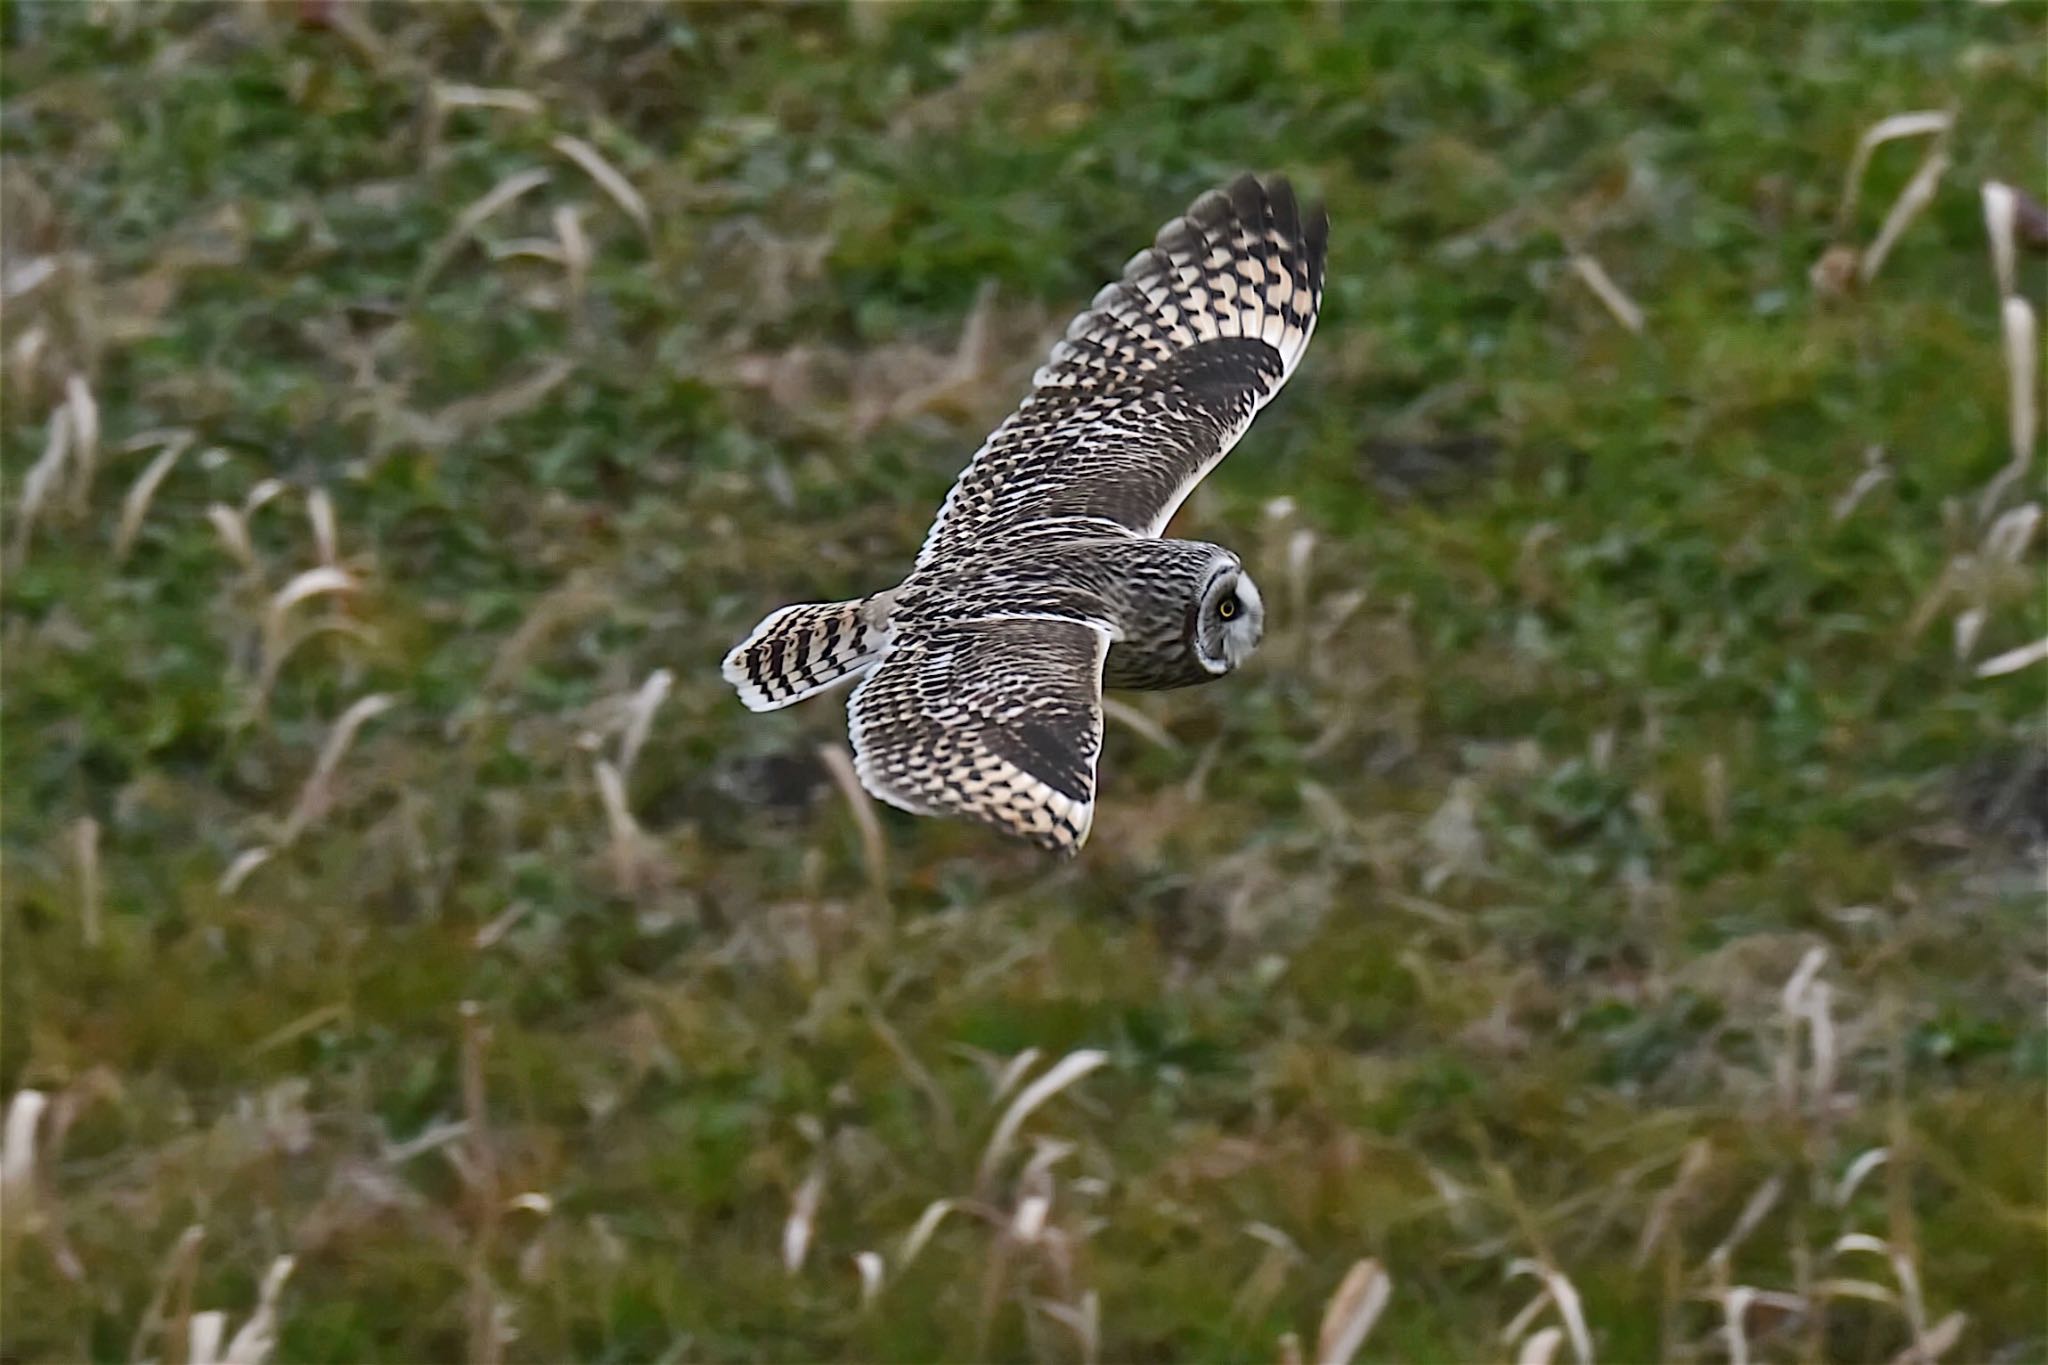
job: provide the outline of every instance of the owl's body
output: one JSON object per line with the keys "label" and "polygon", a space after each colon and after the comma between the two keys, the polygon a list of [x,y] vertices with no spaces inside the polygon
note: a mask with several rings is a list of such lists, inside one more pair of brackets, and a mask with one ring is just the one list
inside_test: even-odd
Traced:
{"label": "owl's body", "polygon": [[1245,661],[1263,633],[1263,601],[1236,556],[1214,544],[1159,538],[1173,512],[1293,371],[1311,335],[1322,290],[1326,218],[1300,214],[1287,183],[1244,178],[1197,201],[1069,326],[1022,406],[991,435],[948,494],[911,572],[897,587],[852,602],[790,606],[770,615],[725,659],[724,672],[751,709],[773,709],[858,677],[848,712],[858,775],[873,794],[916,813],[959,813],[1065,853],[1079,849],[1092,820],[1104,688],[1165,689],[1213,681]]}

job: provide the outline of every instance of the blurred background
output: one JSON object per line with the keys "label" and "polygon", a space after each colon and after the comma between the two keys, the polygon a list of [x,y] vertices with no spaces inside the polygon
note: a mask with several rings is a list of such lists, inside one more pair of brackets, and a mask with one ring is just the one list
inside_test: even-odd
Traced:
{"label": "blurred background", "polygon": [[[2048,817],[2033,319],[2043,245],[2042,192],[2044,11],[2037,5],[1595,7],[86,3],[4,5],[4,444],[4,1359],[375,1360],[1178,1359],[2032,1361],[2046,1353],[2042,852]],[[840,703],[745,714],[715,664],[766,609],[895,583],[950,481],[1074,311],[1191,197],[1243,169],[1289,173],[1333,218],[1327,305],[1303,370],[1175,524],[1244,554],[1273,617],[1261,657],[1222,686],[1117,699],[1093,841],[1075,863],[871,805],[845,782]]]}

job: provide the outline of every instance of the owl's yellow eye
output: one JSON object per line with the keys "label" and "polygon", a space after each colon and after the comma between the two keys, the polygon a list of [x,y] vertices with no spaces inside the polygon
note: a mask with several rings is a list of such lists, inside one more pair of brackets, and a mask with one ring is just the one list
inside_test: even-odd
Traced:
{"label": "owl's yellow eye", "polygon": [[1233,618],[1237,615],[1238,609],[1237,599],[1233,596],[1227,596],[1218,603],[1218,614],[1221,619],[1228,620]]}

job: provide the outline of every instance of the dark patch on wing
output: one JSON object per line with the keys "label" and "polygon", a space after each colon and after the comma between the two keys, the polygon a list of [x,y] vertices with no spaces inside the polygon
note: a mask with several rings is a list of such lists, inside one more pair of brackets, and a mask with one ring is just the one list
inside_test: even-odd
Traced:
{"label": "dark patch on wing", "polygon": [[1283,361],[1275,348],[1260,338],[1218,337],[1172,355],[1146,377],[1146,386],[1183,392],[1205,406],[1228,411],[1281,378]]}
{"label": "dark patch on wing", "polygon": [[1083,718],[1068,715],[1058,727],[1033,717],[1006,724],[993,722],[986,731],[986,741],[991,749],[1018,767],[1032,773],[1054,789],[1077,801],[1088,801],[1092,784],[1092,757],[1079,746],[1087,731]]}

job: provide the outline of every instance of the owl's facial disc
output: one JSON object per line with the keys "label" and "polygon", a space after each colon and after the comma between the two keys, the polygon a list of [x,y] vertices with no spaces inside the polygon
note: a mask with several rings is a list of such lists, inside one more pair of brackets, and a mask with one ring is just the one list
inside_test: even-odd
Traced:
{"label": "owl's facial disc", "polygon": [[1246,663],[1263,635],[1264,613],[1262,597],[1249,575],[1235,562],[1224,565],[1212,578],[1205,592],[1196,623],[1195,642],[1196,656],[1203,667],[1214,675],[1224,674]]}

